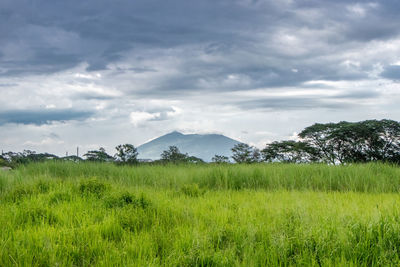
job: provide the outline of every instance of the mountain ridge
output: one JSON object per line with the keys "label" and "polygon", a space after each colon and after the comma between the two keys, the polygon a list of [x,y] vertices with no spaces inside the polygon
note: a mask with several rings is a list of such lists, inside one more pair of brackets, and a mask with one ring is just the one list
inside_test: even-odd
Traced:
{"label": "mountain ridge", "polygon": [[170,146],[177,146],[182,153],[186,153],[191,156],[195,156],[209,162],[215,154],[230,157],[231,155],[231,148],[240,142],[238,141],[220,134],[184,134],[177,131],[173,131],[143,144],[138,147],[139,158],[156,160],[160,158],[160,154]]}

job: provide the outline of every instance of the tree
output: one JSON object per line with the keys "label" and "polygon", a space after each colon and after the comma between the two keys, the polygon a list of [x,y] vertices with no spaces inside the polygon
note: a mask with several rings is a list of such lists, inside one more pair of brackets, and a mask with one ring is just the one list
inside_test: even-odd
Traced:
{"label": "tree", "polygon": [[1,158],[4,160],[3,165],[5,161],[7,165],[15,167],[16,166],[22,164],[27,164],[33,162],[40,162],[48,160],[54,160],[59,158],[55,155],[47,153],[36,153],[35,151],[29,150],[25,150],[22,152],[12,152],[10,151],[2,154]]}
{"label": "tree", "polygon": [[259,161],[260,159],[260,151],[256,148],[244,143],[240,143],[238,144],[237,144],[231,149],[233,153],[232,157],[235,162],[238,163],[254,163]]}
{"label": "tree", "polygon": [[365,130],[369,133],[368,135],[364,134],[364,139],[365,147],[364,151],[366,156],[366,161],[371,161],[375,160],[386,161],[396,163],[400,163],[400,123],[396,121],[390,120],[383,120],[379,121],[375,120],[368,120],[360,123]]}
{"label": "tree", "polygon": [[137,150],[133,145],[129,144],[126,144],[122,145],[118,145],[116,148],[117,152],[115,155],[116,161],[121,163],[128,164],[134,164],[138,163],[138,159],[137,158],[138,154]]}
{"label": "tree", "polygon": [[188,156],[187,154],[184,154],[179,151],[178,147],[174,146],[169,146],[168,150],[163,151],[161,155],[161,160],[165,162],[179,163],[180,162],[187,162]]}
{"label": "tree", "polygon": [[229,163],[229,157],[221,155],[216,155],[212,158],[212,162],[220,164],[223,163]]}
{"label": "tree", "polygon": [[318,161],[318,157],[315,150],[306,143],[304,142],[300,142],[289,140],[288,141],[274,142],[266,145],[266,147],[261,151],[262,155],[264,161],[269,162],[275,162],[298,163],[302,163],[313,162]]}
{"label": "tree", "polygon": [[10,152],[3,153],[2,157],[11,165],[13,166],[21,164],[27,164],[28,162],[28,160],[23,153],[18,152],[14,152],[8,151]]}
{"label": "tree", "polygon": [[383,161],[398,163],[400,162],[400,123],[390,120],[368,120],[359,122],[345,122],[322,124],[315,124],[304,129],[299,135],[307,144],[315,150],[321,161],[328,162],[332,164],[356,162]]}
{"label": "tree", "polygon": [[24,150],[22,154],[24,158],[26,158],[28,162],[40,162],[48,160],[58,159],[59,158],[55,155],[47,153],[37,153],[34,151],[28,150]]}
{"label": "tree", "polygon": [[101,147],[99,150],[95,150],[89,151],[85,154],[82,156],[85,156],[88,161],[106,162],[110,162],[114,160],[114,158],[106,153],[105,149]]}

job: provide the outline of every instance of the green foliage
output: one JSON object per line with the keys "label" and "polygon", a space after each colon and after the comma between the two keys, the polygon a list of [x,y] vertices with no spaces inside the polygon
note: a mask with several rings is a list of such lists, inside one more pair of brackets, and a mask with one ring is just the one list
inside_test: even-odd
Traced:
{"label": "green foliage", "polygon": [[332,164],[341,163],[380,161],[400,163],[400,123],[390,120],[369,120],[358,122],[345,122],[321,124],[315,124],[304,129],[299,135],[306,143],[316,151],[321,161],[327,162]]}
{"label": "green foliage", "polygon": [[5,192],[5,190],[7,186],[7,181],[5,177],[1,177],[0,175],[0,195],[4,190]]}
{"label": "green foliage", "polygon": [[59,204],[65,202],[70,202],[72,199],[72,197],[70,193],[66,192],[54,192],[50,194],[49,204]]}
{"label": "green foliage", "polygon": [[25,150],[21,153],[22,152],[9,152],[3,153],[0,157],[0,166],[4,166],[15,167],[22,164],[27,164],[35,162],[42,162],[50,160],[55,160],[59,158],[55,155],[47,153],[37,153],[34,151],[29,150]]}
{"label": "green foliage", "polygon": [[377,163],[331,166],[320,164],[233,164],[140,166],[135,167],[87,162],[78,164],[60,161],[25,165],[9,173],[0,175],[0,179],[8,179],[0,194],[0,266],[247,266],[396,266],[400,264],[398,249],[400,245],[400,182],[400,167]]}
{"label": "green foliage", "polygon": [[299,163],[318,162],[318,154],[315,149],[304,142],[298,142],[290,140],[288,141],[274,142],[266,145],[266,147],[261,151],[264,162],[274,162],[295,163]]}
{"label": "green foliage", "polygon": [[86,157],[86,160],[90,161],[101,162],[110,162],[114,161],[114,158],[106,153],[105,149],[101,147],[99,150],[95,150],[89,151],[85,154],[84,153],[84,157]]}
{"label": "green foliage", "polygon": [[190,197],[198,197],[204,194],[205,192],[205,190],[200,189],[198,185],[199,184],[187,184],[182,186],[180,191],[184,194]]}
{"label": "green foliage", "polygon": [[174,146],[170,146],[167,150],[163,151],[161,155],[161,162],[164,163],[172,163],[176,164],[180,163],[193,163],[197,164],[199,163],[203,163],[205,162],[201,159],[194,156],[189,156],[186,152],[186,154],[181,153],[178,148],[179,147]]}
{"label": "green foliage", "polygon": [[88,179],[90,180],[85,180],[80,182],[79,189],[80,193],[84,196],[90,196],[92,195],[98,197],[102,197],[107,190],[108,189],[108,185],[96,179]]}
{"label": "green foliage", "polygon": [[232,157],[235,162],[238,163],[252,163],[259,162],[260,158],[260,153],[258,149],[254,147],[252,147],[247,144],[244,143],[240,143],[236,145],[231,149],[233,153]]}
{"label": "green foliage", "polygon": [[0,157],[0,167],[7,166],[9,165],[6,160],[6,159],[1,156]]}
{"label": "green foliage", "polygon": [[375,163],[332,166],[321,164],[281,164],[277,163],[271,164],[261,163],[249,165],[245,164],[204,164],[196,165],[192,164],[180,165],[171,164],[163,165],[140,165],[134,168],[127,166],[118,166],[111,164],[88,162],[80,164],[69,162],[47,162],[38,164],[29,164],[11,173],[10,176],[31,177],[50,177],[78,183],[90,180],[95,176],[100,183],[117,183],[124,187],[135,186],[145,186],[172,189],[180,188],[183,184],[198,184],[200,188],[206,188],[210,190],[237,190],[244,189],[267,190],[306,190],[329,191],[348,191],[376,193],[400,192],[400,168],[389,164]]}
{"label": "green foliage", "polygon": [[134,233],[138,233],[142,231],[150,230],[153,225],[155,222],[155,216],[149,216],[148,212],[142,209],[137,209],[133,210],[129,209],[125,209],[120,212],[118,220],[119,220],[119,225],[124,229],[130,231]]}
{"label": "green foliage", "polygon": [[136,164],[138,163],[138,159],[137,158],[138,154],[137,150],[133,145],[129,144],[126,144],[122,145],[118,145],[116,148],[117,152],[115,156],[116,160],[118,163],[127,164]]}
{"label": "green foliage", "polygon": [[225,163],[229,163],[229,157],[221,155],[216,155],[212,158],[212,162],[215,163],[220,164]]}
{"label": "green foliage", "polygon": [[128,192],[122,192],[124,193],[113,194],[109,196],[105,199],[105,203],[106,207],[111,208],[115,208],[119,207],[130,206],[136,208],[140,208],[145,209],[151,205],[151,203],[147,198],[142,195],[138,198],[134,195]]}
{"label": "green foliage", "polygon": [[5,194],[5,198],[7,201],[14,202],[19,202],[26,198],[30,197],[34,192],[34,190],[31,186],[25,185],[15,185],[13,189]]}
{"label": "green foliage", "polygon": [[178,148],[179,147],[174,146],[170,146],[168,149],[168,150],[163,151],[161,155],[161,160],[167,162],[175,163],[179,163],[186,162],[188,155],[186,154],[181,153]]}
{"label": "green foliage", "polygon": [[16,223],[19,225],[29,224],[33,225],[44,224],[54,225],[58,223],[59,219],[58,218],[52,211],[38,207],[33,207],[35,208],[30,208],[26,210],[20,210],[18,214],[17,213]]}
{"label": "green foliage", "polygon": [[100,227],[100,233],[103,239],[107,241],[110,241],[119,242],[122,240],[125,233],[124,230],[118,222],[114,220],[110,220],[103,223]]}
{"label": "green foliage", "polygon": [[36,182],[35,187],[36,191],[40,193],[45,193],[49,192],[51,184],[51,183],[47,181],[39,180],[40,181]]}

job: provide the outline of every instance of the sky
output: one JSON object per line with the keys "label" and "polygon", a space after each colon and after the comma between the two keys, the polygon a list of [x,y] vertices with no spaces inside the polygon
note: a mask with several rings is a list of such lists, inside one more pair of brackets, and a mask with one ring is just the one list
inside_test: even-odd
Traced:
{"label": "sky", "polygon": [[0,0],[0,149],[7,151],[20,151],[27,149],[59,155],[74,154],[78,145],[82,152],[103,147],[112,155],[116,145],[126,143],[137,146],[174,130],[186,133],[218,133],[261,148],[271,141],[293,139],[301,130],[315,123],[380,119],[400,120],[400,0],[364,1],[338,0],[87,0]]}

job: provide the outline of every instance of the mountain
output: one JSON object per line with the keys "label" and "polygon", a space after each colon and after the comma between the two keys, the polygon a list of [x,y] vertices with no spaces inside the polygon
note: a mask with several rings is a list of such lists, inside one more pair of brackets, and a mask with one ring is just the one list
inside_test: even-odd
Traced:
{"label": "mountain", "polygon": [[171,146],[177,146],[181,153],[187,153],[191,156],[195,156],[209,162],[215,154],[230,157],[231,155],[231,149],[240,142],[222,135],[216,134],[207,134],[203,135],[197,134],[184,134],[175,131],[157,138],[138,147],[139,158],[144,159],[151,159],[153,160],[160,159],[160,154]]}

